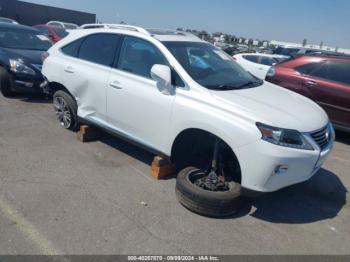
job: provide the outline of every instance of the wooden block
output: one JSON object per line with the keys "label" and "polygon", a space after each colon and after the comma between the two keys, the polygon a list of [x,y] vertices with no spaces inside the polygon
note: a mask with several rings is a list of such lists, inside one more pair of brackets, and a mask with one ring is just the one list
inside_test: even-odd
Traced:
{"label": "wooden block", "polygon": [[101,136],[101,132],[98,130],[90,126],[86,125],[82,125],[81,127],[80,125],[80,130],[77,135],[78,140],[85,143],[86,142],[91,142],[96,140],[100,138]]}
{"label": "wooden block", "polygon": [[164,157],[160,156],[156,156],[155,158],[154,156],[154,159],[152,163],[152,165],[159,166],[163,166],[171,164],[171,162],[169,158]]}
{"label": "wooden block", "polygon": [[170,176],[174,174],[176,170],[176,166],[173,164],[171,162],[168,158],[164,158],[159,156],[156,156],[153,161],[152,164],[151,172],[152,176],[156,178],[157,179],[161,179]]}

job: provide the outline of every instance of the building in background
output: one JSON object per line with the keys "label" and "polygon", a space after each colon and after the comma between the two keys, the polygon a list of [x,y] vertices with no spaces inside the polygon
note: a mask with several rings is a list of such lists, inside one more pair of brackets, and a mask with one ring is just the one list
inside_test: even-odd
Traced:
{"label": "building in background", "polygon": [[0,0],[0,16],[9,18],[13,19],[22,24],[29,25],[44,24],[52,20],[56,20],[81,25],[87,23],[96,23],[96,14],[89,13],[72,10],[42,5],[25,2],[21,1],[13,0]]}

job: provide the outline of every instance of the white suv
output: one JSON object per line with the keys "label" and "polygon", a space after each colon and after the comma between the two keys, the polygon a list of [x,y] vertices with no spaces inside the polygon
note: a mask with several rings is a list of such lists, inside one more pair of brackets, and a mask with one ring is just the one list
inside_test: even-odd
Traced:
{"label": "white suv", "polygon": [[104,29],[76,30],[51,48],[43,66],[43,73],[48,82],[47,90],[53,94],[54,106],[61,126],[67,129],[77,129],[79,123],[88,123],[102,128],[145,147],[158,154],[169,157],[180,168],[185,168],[178,176],[178,197],[183,204],[196,212],[211,215],[226,215],[234,208],[232,200],[240,194],[241,188],[262,192],[271,192],[309,179],[319,170],[333,146],[334,131],[325,112],[315,103],[304,97],[257,78],[246,71],[221,50],[189,33],[169,30],[147,30],[137,27],[119,25],[119,29]]}

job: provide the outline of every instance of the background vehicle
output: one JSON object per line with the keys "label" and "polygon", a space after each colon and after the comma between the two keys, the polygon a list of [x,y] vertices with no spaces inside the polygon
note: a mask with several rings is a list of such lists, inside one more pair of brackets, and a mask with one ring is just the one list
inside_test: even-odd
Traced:
{"label": "background vehicle", "polygon": [[96,125],[159,154],[172,159],[181,171],[177,179],[176,192],[180,203],[196,212],[211,216],[224,216],[234,213],[241,191],[241,187],[261,192],[270,192],[308,179],[320,169],[333,146],[334,134],[326,113],[309,99],[254,77],[223,51],[187,32],[163,30],[147,30],[138,27],[118,25],[119,29],[73,30],[67,37],[52,47],[43,67],[43,72],[48,81],[47,91],[53,94],[54,108],[60,124],[63,128],[76,130],[81,122]]}
{"label": "background vehicle", "polygon": [[58,21],[50,21],[46,23],[47,25],[59,27],[64,28],[70,30],[79,28],[78,27],[78,25],[71,23],[64,22]]}
{"label": "background vehicle", "polygon": [[0,17],[0,23],[5,23],[18,24],[18,22],[12,19],[3,17]]}
{"label": "background vehicle", "polygon": [[262,79],[265,79],[267,73],[271,66],[281,62],[289,58],[287,57],[289,56],[277,55],[273,55],[258,53],[243,53],[241,54],[237,54],[232,57],[241,65],[241,66],[254,75]]}
{"label": "background vehicle", "polygon": [[316,56],[303,56],[277,65],[271,69],[266,78],[266,80],[301,94],[313,100],[325,109],[334,125],[339,128],[350,130],[350,57],[342,57]]}
{"label": "background vehicle", "polygon": [[37,26],[33,26],[33,27],[41,32],[48,37],[55,43],[59,41],[68,35],[68,33],[64,28],[55,26],[45,25],[35,25]]}
{"label": "background vehicle", "polygon": [[308,48],[291,46],[286,46],[284,47],[277,47],[273,52],[273,54],[289,56],[290,57],[296,57],[304,55],[315,54],[338,54],[335,52],[327,51],[325,50]]}
{"label": "background vehicle", "polygon": [[0,23],[0,87],[1,91],[4,96],[9,96],[13,94],[13,92],[33,92],[37,93],[43,90],[39,87],[44,83],[44,79],[41,73],[41,70],[44,52],[52,46],[52,42],[47,37],[43,35],[37,30],[30,27],[19,25]]}

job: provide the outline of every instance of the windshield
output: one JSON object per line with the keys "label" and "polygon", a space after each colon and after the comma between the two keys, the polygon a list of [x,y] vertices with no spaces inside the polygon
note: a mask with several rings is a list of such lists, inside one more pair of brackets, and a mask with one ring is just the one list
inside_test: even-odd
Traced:
{"label": "windshield", "polygon": [[18,49],[37,50],[41,50],[45,51],[49,49],[52,45],[51,41],[45,36],[40,34],[40,32],[33,31],[29,30],[24,30],[12,29],[0,28],[0,47]]}
{"label": "windshield", "polygon": [[221,90],[228,90],[246,88],[256,86],[262,84],[262,80],[258,79],[246,71],[239,65],[235,62],[233,58],[221,50],[208,43],[192,42],[162,42],[164,44],[193,79],[202,86],[212,89]]}

